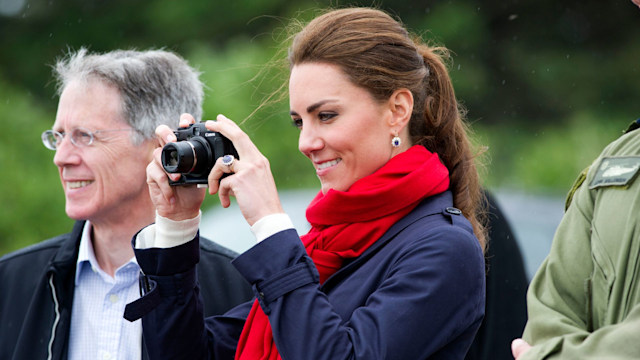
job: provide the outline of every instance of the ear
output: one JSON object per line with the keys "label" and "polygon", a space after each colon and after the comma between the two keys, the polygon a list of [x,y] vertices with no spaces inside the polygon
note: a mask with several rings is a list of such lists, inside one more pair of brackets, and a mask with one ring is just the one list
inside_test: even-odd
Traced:
{"label": "ear", "polygon": [[394,92],[389,99],[388,103],[391,114],[388,120],[388,125],[393,128],[396,133],[401,133],[403,129],[407,126],[411,117],[414,103],[411,91],[405,88],[402,88],[395,91]]}

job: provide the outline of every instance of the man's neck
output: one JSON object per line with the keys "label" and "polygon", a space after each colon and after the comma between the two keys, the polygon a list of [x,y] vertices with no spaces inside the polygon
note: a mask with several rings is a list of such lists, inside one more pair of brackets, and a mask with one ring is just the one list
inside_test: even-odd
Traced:
{"label": "man's neck", "polygon": [[91,239],[95,254],[96,260],[103,271],[113,277],[117,269],[129,261],[135,256],[131,245],[131,238],[141,229],[154,221],[154,215],[148,211],[139,212],[142,213],[151,214],[146,216],[136,216],[127,210],[129,217],[123,217],[117,221],[100,223],[92,221],[92,228]]}

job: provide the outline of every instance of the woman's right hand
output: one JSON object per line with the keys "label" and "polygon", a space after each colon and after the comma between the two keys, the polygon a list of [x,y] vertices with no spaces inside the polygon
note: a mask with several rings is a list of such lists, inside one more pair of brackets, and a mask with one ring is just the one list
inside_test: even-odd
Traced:
{"label": "woman's right hand", "polygon": [[[172,220],[176,221],[192,219],[198,216],[205,194],[205,190],[194,185],[184,186],[170,186],[169,179],[176,181],[181,175],[179,174],[170,174],[166,173],[162,165],[161,160],[162,147],[169,142],[175,142],[177,139],[172,129],[165,125],[160,125],[156,130],[156,135],[159,141],[160,147],[154,149],[153,155],[153,159],[147,167],[147,181],[152,202],[153,202],[159,215]],[[189,114],[183,114],[180,118],[180,127],[185,127],[190,124],[195,123],[195,119]]]}

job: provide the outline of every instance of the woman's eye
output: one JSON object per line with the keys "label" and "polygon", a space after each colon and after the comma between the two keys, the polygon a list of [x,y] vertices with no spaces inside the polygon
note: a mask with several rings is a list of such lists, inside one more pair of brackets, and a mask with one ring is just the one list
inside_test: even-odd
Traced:
{"label": "woman's eye", "polygon": [[330,120],[336,116],[338,115],[334,113],[320,113],[319,112],[318,117],[321,121],[326,121]]}
{"label": "woman's eye", "polygon": [[301,129],[303,124],[302,119],[297,118],[293,118],[292,121],[292,125],[297,128],[300,129]]}

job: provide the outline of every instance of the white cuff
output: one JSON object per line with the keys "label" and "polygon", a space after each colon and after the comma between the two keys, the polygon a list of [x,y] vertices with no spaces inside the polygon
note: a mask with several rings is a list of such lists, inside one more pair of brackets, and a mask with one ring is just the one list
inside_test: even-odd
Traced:
{"label": "white cuff", "polygon": [[135,242],[135,248],[139,249],[156,248],[168,248],[178,246],[193,240],[197,233],[201,218],[201,210],[196,218],[179,221],[176,221],[163,217],[156,213],[156,220],[155,224],[150,225],[141,230],[138,235]]}
{"label": "white cuff", "polygon": [[257,242],[259,242],[273,235],[278,232],[294,228],[293,224],[289,216],[285,213],[278,213],[274,214],[268,215],[259,220],[251,226],[251,230],[256,238]]}

